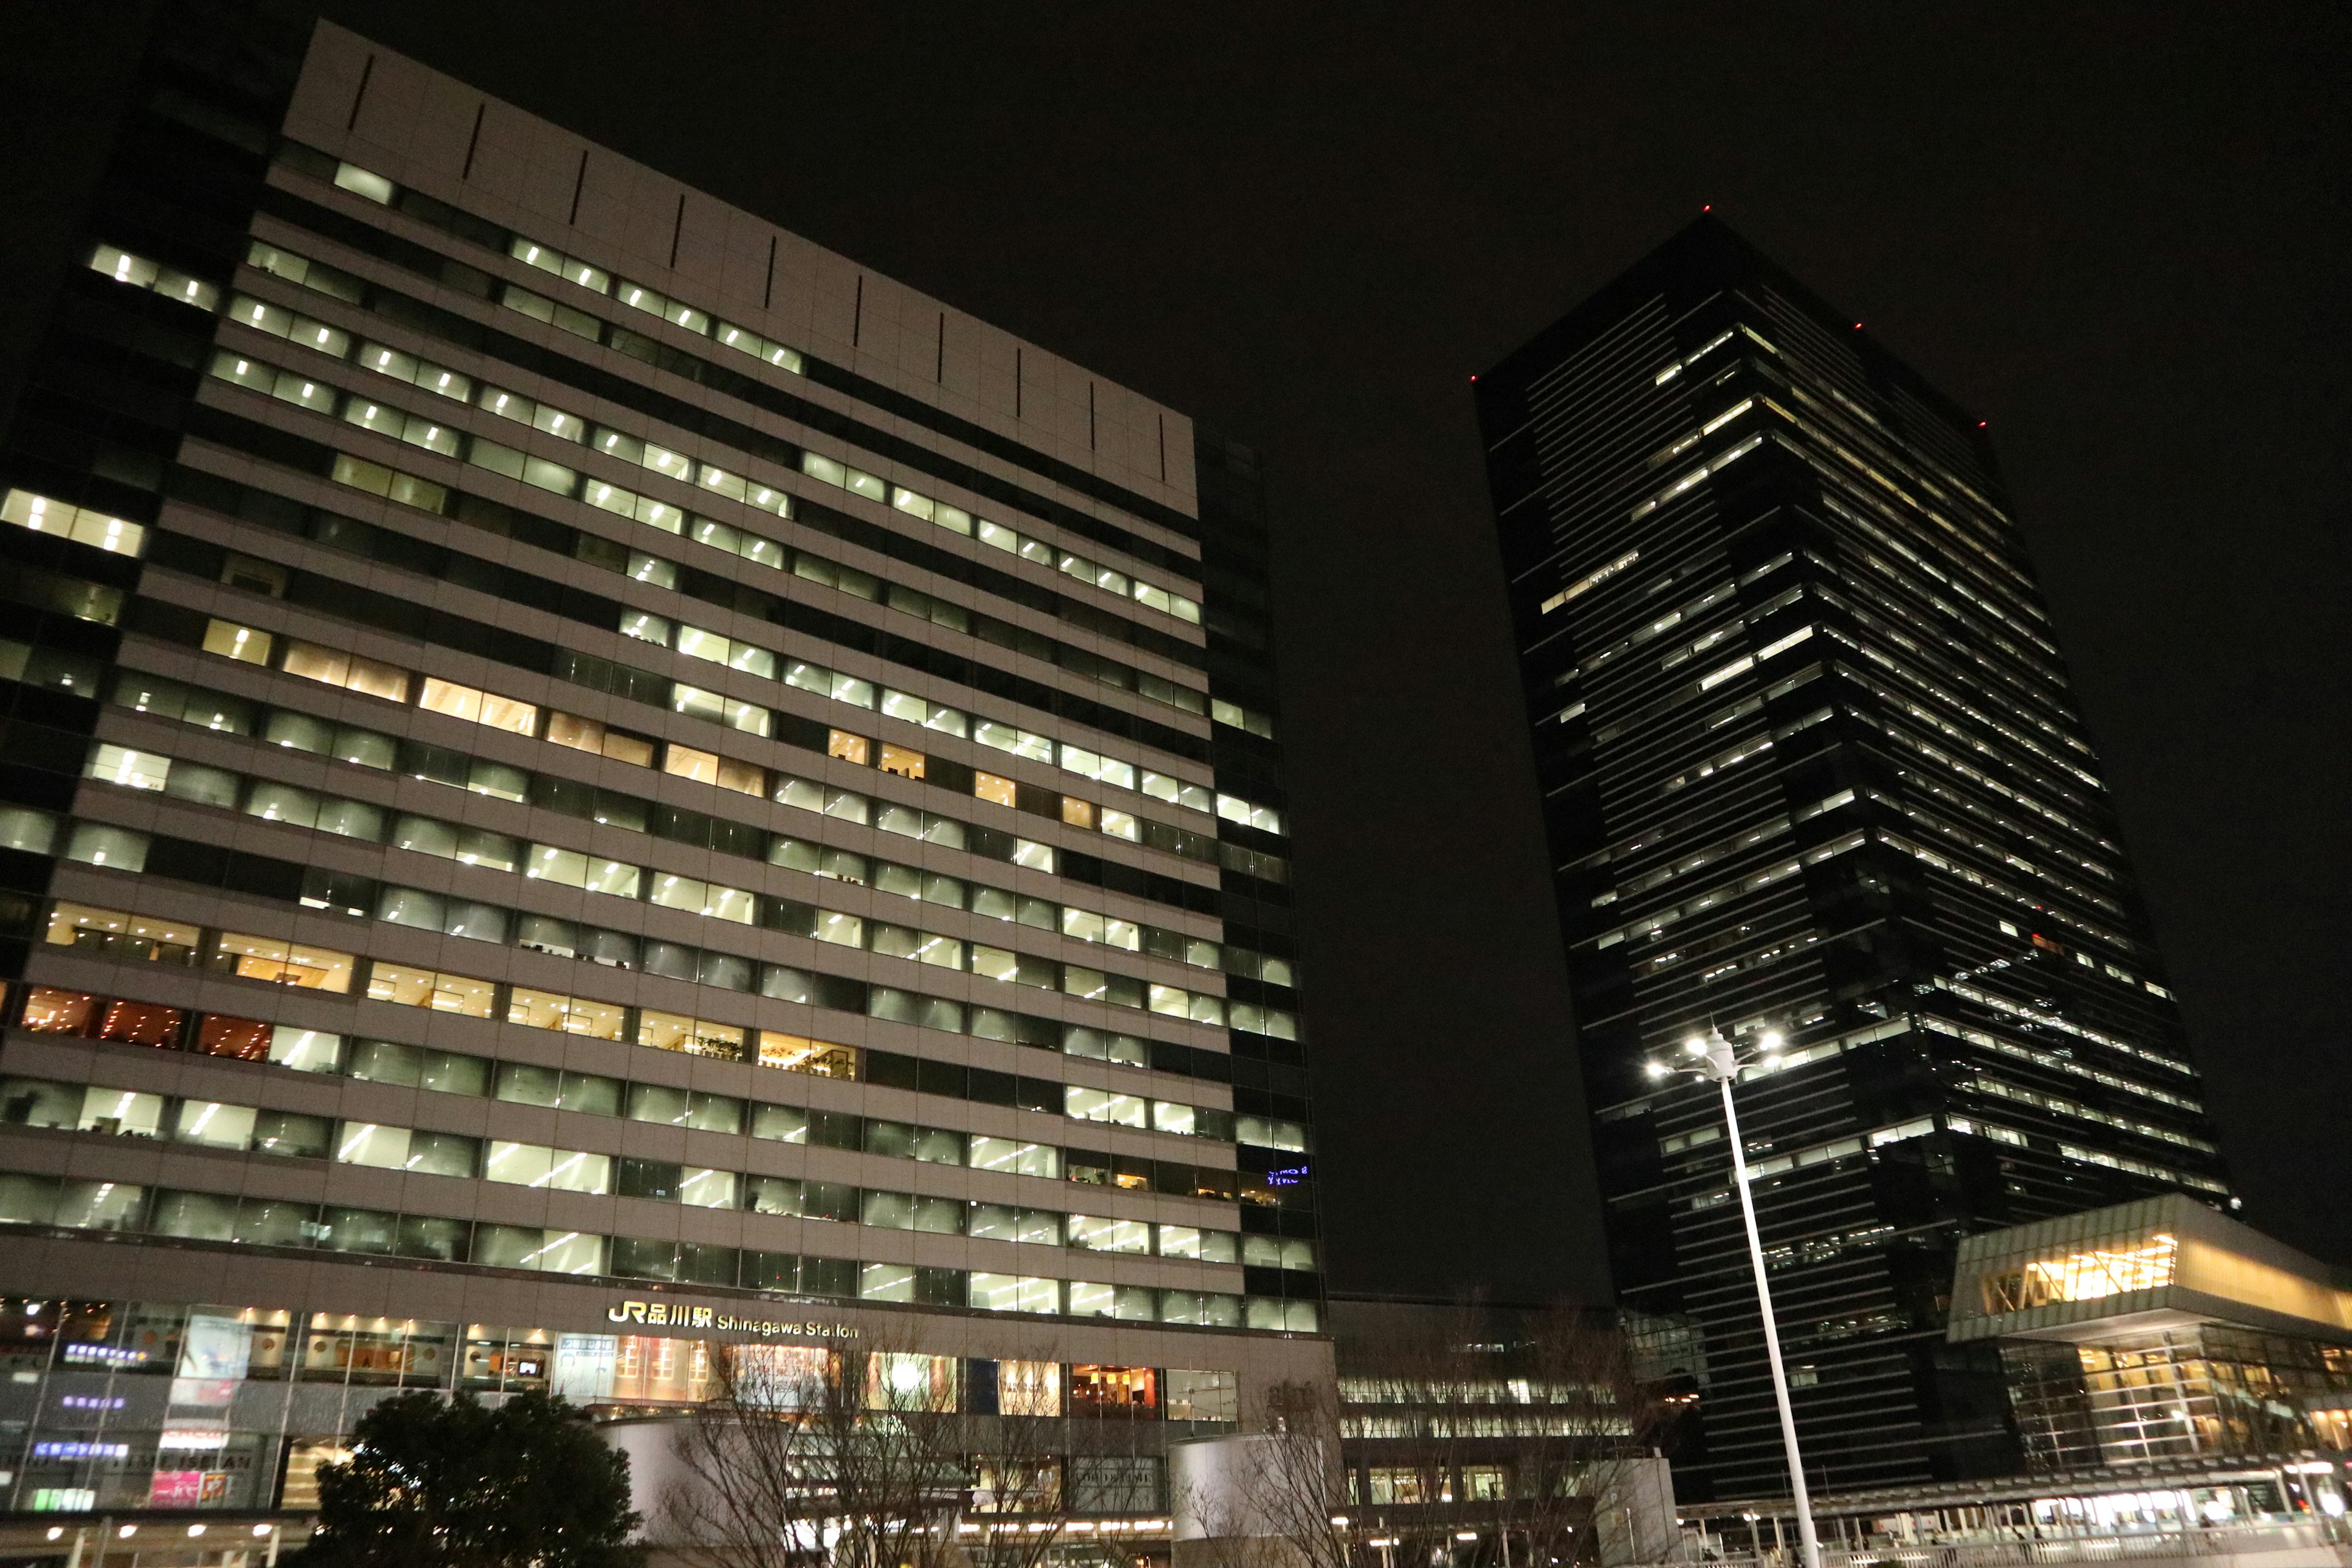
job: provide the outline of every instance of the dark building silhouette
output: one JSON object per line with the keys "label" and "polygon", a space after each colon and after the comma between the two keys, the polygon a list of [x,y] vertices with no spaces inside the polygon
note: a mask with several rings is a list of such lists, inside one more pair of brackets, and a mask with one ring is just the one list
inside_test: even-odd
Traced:
{"label": "dark building silhouette", "polygon": [[1750,1073],[1738,1090],[1809,1468],[1840,1489],[2008,1470],[2018,1458],[1996,1357],[1944,1339],[1955,1247],[1964,1235],[2177,1189],[2223,1205],[2230,1186],[2107,794],[1982,426],[1717,221],[1704,217],[1477,381],[1476,392],[1574,993],[1617,1289],[1698,1396],[1698,1434],[1677,1468],[1690,1497],[1768,1493],[1787,1484],[1714,1089],[1646,1079],[1643,1065],[1716,1025],[1736,1039],[1786,1037],[1777,1069]]}

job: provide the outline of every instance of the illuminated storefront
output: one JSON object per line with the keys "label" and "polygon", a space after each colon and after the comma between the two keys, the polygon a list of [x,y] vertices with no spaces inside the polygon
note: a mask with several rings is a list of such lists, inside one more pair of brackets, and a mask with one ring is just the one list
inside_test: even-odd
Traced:
{"label": "illuminated storefront", "polygon": [[2347,1451],[2347,1405],[2352,1405],[2352,1292],[2336,1272],[2184,1195],[2114,1207],[1971,1237],[1959,1247],[1950,1337],[1953,1342],[1998,1340],[2016,1426],[2030,1468],[2062,1470],[2229,1459],[2339,1458]]}
{"label": "illuminated storefront", "polygon": [[[567,1397],[607,1419],[679,1414],[712,1393],[716,1359],[730,1353],[761,1366],[768,1386],[787,1392],[835,1374],[838,1356],[866,1357],[866,1382],[878,1402],[994,1415],[1163,1422],[1169,1438],[1229,1429],[1240,1417],[1240,1377],[1235,1371],[971,1357],[862,1347],[862,1330],[846,1322],[757,1320],[768,1328],[817,1342],[781,1342],[701,1333],[603,1332],[271,1309],[8,1299],[0,1302],[0,1430],[17,1441],[0,1452],[0,1512],[304,1510],[316,1506],[318,1467],[348,1458],[351,1430],[377,1399],[405,1389],[455,1390],[489,1397],[534,1389]],[[1166,1508],[1157,1435],[1130,1442],[1111,1482],[1098,1463],[1081,1480],[1090,1511],[1145,1514]],[[665,1304],[664,1320],[716,1324],[716,1310]]]}

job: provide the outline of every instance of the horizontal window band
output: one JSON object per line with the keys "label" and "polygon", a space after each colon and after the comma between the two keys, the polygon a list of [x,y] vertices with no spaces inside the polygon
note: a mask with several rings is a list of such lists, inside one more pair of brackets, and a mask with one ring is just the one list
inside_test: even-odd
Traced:
{"label": "horizontal window band", "polygon": [[[1120,1030],[1122,1011],[1142,1021],[1161,1016],[1144,1007],[1149,987],[1135,981],[1130,1007],[1116,1007],[1105,975],[1106,1016],[1093,1026],[772,963],[719,950],[639,936],[523,910],[419,891],[363,876],[97,822],[60,825],[67,858],[75,862],[233,891],[291,905],[460,936],[499,946],[545,947],[535,936],[548,931],[578,958],[586,939],[590,952],[611,946],[615,967],[667,976],[728,994],[792,1002],[815,1008],[1070,1053],[1074,1042]],[[1233,1082],[1235,1057],[1286,1061],[1303,1060],[1297,1041],[1225,1028],[1233,1055],[1162,1038],[1138,1042],[1152,1069],[1215,1081]],[[762,899],[790,919],[808,906]]]}
{"label": "horizontal window band", "polygon": [[[1129,1320],[1163,1326],[1316,1331],[1315,1303],[1195,1289],[1108,1285],[1055,1277],[1030,1279],[985,1271],[825,1258],[722,1245],[500,1225],[412,1213],[37,1176],[13,1179],[0,1225],[70,1238],[86,1234],[297,1256],[389,1256],[472,1272],[521,1272],[612,1281],[653,1280],[695,1287],[766,1291],[946,1310]],[[1320,1277],[1300,1273],[1297,1283],[1308,1288]]]}
{"label": "horizontal window band", "polygon": [[[949,457],[945,454],[643,334],[629,333],[642,344],[633,355],[665,371],[1124,552],[1151,566],[1189,575],[1198,571],[1197,561],[1175,550]],[[480,352],[751,452],[775,444],[775,438],[680,399],[417,301],[417,308],[461,324],[480,339]],[[273,217],[453,288],[487,295],[492,278],[481,270],[309,200],[279,185],[262,191],[257,209]],[[1135,497],[1165,527],[1196,539],[1204,532],[1202,522]],[[901,416],[929,425],[943,417],[939,411],[910,401]],[[1038,456],[1016,446],[1011,462],[1035,469]],[[451,268],[480,280],[473,289],[462,276],[452,279]]]}
{"label": "horizontal window band", "polygon": [[[916,670],[1201,763],[1211,760],[1207,738],[1171,727],[806,604],[788,600],[715,574],[696,574],[697,584],[740,613]],[[625,603],[578,590],[558,589],[547,580],[445,547],[419,546],[442,552],[437,575],[606,630],[616,627]],[[202,404],[190,411],[189,437],[326,479],[333,479],[339,455],[334,447]],[[406,502],[436,515],[457,518],[552,551],[560,527],[573,543],[585,536],[578,530],[451,487],[436,485]],[[248,493],[252,488],[214,479],[187,479],[195,471],[182,468],[175,491],[194,503],[243,516],[238,507],[225,505],[231,489]],[[206,489],[222,499],[205,500]]]}

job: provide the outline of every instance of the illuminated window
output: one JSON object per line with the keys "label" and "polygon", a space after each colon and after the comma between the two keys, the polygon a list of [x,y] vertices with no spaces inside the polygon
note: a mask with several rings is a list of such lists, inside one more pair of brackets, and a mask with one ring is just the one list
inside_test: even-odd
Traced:
{"label": "illuminated window", "polygon": [[236,975],[289,985],[341,993],[350,989],[354,955],[304,944],[225,931],[218,938],[215,965]]}
{"label": "illuminated window", "polygon": [[975,797],[1010,807],[1016,804],[1017,787],[1013,780],[984,772],[975,772],[973,791]]}
{"label": "illuminated window", "polygon": [[2163,1288],[2173,1281],[2178,1251],[2177,1239],[2169,1235],[2158,1235],[2140,1247],[2123,1249],[2097,1249],[2026,1263],[2022,1268],[1986,1277],[1983,1287],[1987,1311],[1997,1312],[2024,1310],[2054,1303],[2094,1300],[2126,1292]]}
{"label": "illuminated window", "polygon": [[491,1017],[495,984],[465,976],[379,963],[371,967],[368,993],[369,999],[482,1018]]}
{"label": "illuminated window", "polygon": [[925,775],[926,756],[922,753],[887,742],[882,745],[878,766],[881,771],[911,779],[922,779]]}
{"label": "illuminated window", "polygon": [[1140,1411],[1158,1407],[1157,1374],[1152,1368],[1084,1364],[1070,1367],[1070,1404],[1074,1412],[1084,1410],[1110,1410]]}
{"label": "illuminated window", "polygon": [[868,765],[871,756],[872,743],[865,737],[836,730],[829,731],[827,750],[829,755],[860,765]]}
{"label": "illuminated window", "polygon": [[244,662],[267,664],[272,645],[270,634],[255,628],[215,619],[209,621],[202,645],[205,651]]}

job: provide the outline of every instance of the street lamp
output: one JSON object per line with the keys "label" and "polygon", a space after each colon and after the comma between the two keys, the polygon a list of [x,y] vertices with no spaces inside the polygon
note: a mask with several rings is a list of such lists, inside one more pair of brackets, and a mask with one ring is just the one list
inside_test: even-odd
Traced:
{"label": "street lamp", "polygon": [[[1734,1184],[1742,1211],[1797,1518],[1803,1568],[1821,1568],[1821,1559],[1770,1294],[1742,1140],[1732,1095],[1732,1085],[1744,1065],[1736,1047],[1712,1026],[1705,1037],[1693,1037],[1674,1063],[1653,1060],[1645,1069],[1653,1079],[1663,1079],[1678,1071],[1712,1080],[1719,1087],[1733,1165]],[[1783,1038],[1775,1031],[1761,1034],[1755,1059],[1766,1065],[1776,1064]]]}

